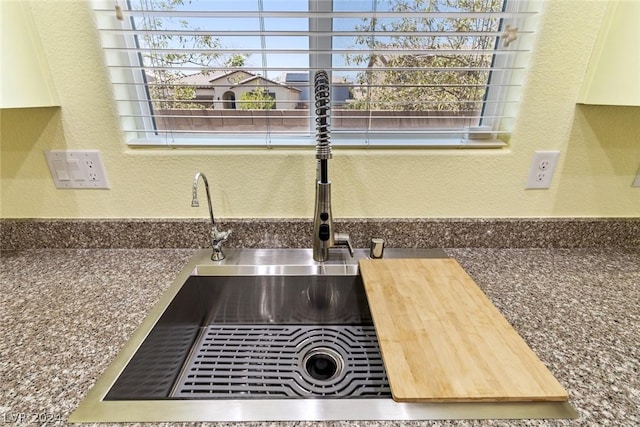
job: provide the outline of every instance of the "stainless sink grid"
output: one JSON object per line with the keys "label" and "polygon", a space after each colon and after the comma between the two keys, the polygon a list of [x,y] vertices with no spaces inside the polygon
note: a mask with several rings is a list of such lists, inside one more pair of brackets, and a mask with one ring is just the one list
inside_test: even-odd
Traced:
{"label": "stainless sink grid", "polygon": [[[369,325],[210,325],[204,328],[195,349],[190,356],[172,394],[174,398],[208,399],[227,398],[338,397],[390,397],[390,391],[378,345],[374,327]],[[305,367],[308,354],[327,353],[339,356],[344,367],[329,378],[319,379],[313,378]]]}

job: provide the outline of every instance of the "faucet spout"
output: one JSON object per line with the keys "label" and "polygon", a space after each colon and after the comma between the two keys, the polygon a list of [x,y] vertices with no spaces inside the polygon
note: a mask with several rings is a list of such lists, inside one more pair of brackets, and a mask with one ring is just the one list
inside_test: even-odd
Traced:
{"label": "faucet spout", "polygon": [[211,224],[210,236],[213,253],[212,253],[211,260],[218,261],[225,259],[225,255],[222,249],[222,245],[227,239],[231,233],[231,231],[219,231],[216,226],[213,213],[211,197],[207,178],[201,171],[195,174],[192,187],[192,198],[191,207],[199,207],[199,203],[197,193],[198,184],[201,177],[205,185],[205,189],[206,193]]}
{"label": "faucet spout", "polygon": [[198,195],[197,194],[199,180],[201,177],[204,184],[208,203],[209,213],[211,221],[212,226],[215,226],[215,222],[213,212],[211,199],[208,181],[206,177],[202,172],[195,173],[192,189],[192,198],[191,207],[199,207]]}

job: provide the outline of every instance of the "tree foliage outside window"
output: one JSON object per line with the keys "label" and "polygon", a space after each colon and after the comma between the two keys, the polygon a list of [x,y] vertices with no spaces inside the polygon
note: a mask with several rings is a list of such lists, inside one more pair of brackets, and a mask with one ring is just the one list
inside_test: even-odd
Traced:
{"label": "tree foliage outside window", "polygon": [[[356,65],[366,64],[366,68],[357,75],[354,102],[346,104],[346,108],[362,110],[391,110],[410,111],[433,110],[460,111],[480,110],[487,85],[496,37],[461,35],[440,36],[444,33],[476,33],[499,30],[499,19],[487,17],[471,18],[404,17],[393,21],[364,18],[355,30],[371,32],[377,31],[392,35],[382,40],[374,37],[363,36],[357,37],[356,43],[369,49],[384,50],[390,53],[356,54],[346,55],[346,63]],[[463,12],[496,12],[502,10],[503,0],[395,0],[390,3],[392,12],[447,12],[453,10]],[[478,54],[436,53],[439,51],[478,51]],[[435,53],[410,53],[413,51],[432,51]],[[399,54],[394,52],[408,52]]]}
{"label": "tree foliage outside window", "polygon": [[261,87],[248,92],[245,92],[240,95],[240,100],[238,103],[238,108],[245,110],[261,110],[274,109],[276,105],[274,97],[265,88]]}

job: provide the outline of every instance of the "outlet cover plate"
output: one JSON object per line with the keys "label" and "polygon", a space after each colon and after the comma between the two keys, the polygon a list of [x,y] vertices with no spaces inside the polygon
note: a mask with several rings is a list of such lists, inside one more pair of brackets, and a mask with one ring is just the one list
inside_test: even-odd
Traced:
{"label": "outlet cover plate", "polygon": [[53,150],[44,152],[52,177],[57,188],[66,189],[108,189],[109,185],[100,153],[98,150]]}
{"label": "outlet cover plate", "polygon": [[531,164],[525,189],[549,189],[557,164],[560,152],[556,150],[551,151],[536,151]]}

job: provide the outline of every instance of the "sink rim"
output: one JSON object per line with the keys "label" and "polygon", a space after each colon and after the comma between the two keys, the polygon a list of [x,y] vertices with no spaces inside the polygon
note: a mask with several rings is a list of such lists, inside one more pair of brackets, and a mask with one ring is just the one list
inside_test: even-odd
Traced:
{"label": "sink rim", "polygon": [[[210,261],[210,254],[207,250],[201,251],[197,254],[196,264],[189,274],[206,276],[243,275],[354,275],[359,274],[358,260],[368,258],[368,249],[355,249],[353,258],[346,249],[333,251],[330,260],[323,262],[318,262],[313,260],[311,249],[231,249],[226,252],[226,258],[221,261]],[[385,258],[447,258],[446,253],[441,249],[407,249],[394,248],[385,250]]]}
{"label": "sink rim", "polygon": [[[195,253],[150,311],[141,324],[70,416],[69,422],[181,422],[295,421],[384,420],[488,419],[557,418],[577,418],[577,412],[566,402],[464,402],[398,403],[389,398],[291,399],[266,399],[244,400],[240,399],[208,400],[103,400],[108,392],[188,278],[194,275],[229,275],[232,271],[236,275],[306,275],[323,275],[358,275],[358,259],[368,257],[368,250],[356,249],[353,259],[345,249],[332,252],[332,259],[323,263],[313,262],[311,249],[228,249],[225,261],[210,261],[211,251],[203,248]],[[385,249],[385,258],[447,258],[446,253],[440,249]]]}

